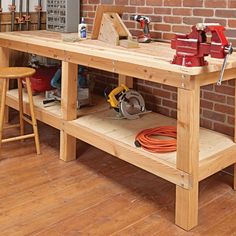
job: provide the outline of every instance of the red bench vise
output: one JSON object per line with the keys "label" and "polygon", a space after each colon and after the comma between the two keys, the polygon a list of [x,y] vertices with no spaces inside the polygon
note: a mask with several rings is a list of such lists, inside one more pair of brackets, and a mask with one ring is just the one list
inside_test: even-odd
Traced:
{"label": "red bench vise", "polygon": [[[214,58],[225,58],[222,69],[221,74],[223,78],[224,69],[225,69],[227,59],[229,54],[232,54],[233,50],[232,46],[226,38],[224,33],[225,29],[224,27],[218,24],[204,23],[200,23],[192,27],[192,32],[185,35],[177,34],[173,40],[172,38],[171,44],[171,48],[176,50],[176,54],[171,64],[175,64],[189,67],[204,66],[208,65],[208,62],[203,58],[209,55]],[[211,35],[211,40],[207,36],[208,34]],[[222,77],[220,79],[219,84],[221,84]]]}
{"label": "red bench vise", "polygon": [[[172,62],[174,64],[190,67],[200,66],[204,66],[208,64],[204,59],[204,57],[210,55],[214,58],[224,58],[229,53],[228,50],[230,45],[224,34],[225,29],[223,26],[216,24],[208,24],[200,23],[192,27],[192,33],[184,35],[178,34],[175,37],[171,42],[171,48],[176,50],[176,54]],[[211,42],[208,42],[207,37],[207,33],[211,33]]]}

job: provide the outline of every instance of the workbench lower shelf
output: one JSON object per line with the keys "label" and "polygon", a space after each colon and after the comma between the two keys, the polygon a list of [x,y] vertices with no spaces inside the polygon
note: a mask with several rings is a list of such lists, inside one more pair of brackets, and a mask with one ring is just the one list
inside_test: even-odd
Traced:
{"label": "workbench lower shelf", "polygon": [[[188,174],[176,168],[176,152],[161,154],[153,154],[134,146],[134,139],[137,133],[144,129],[158,126],[169,125],[176,125],[176,120],[153,112],[143,115],[140,119],[134,120],[127,120],[125,119],[119,120],[111,118],[115,116],[115,112],[109,108],[104,99],[96,99],[97,106],[84,108],[78,111],[79,118],[73,121],[63,121],[61,114],[60,104],[45,108],[42,103],[43,97],[39,95],[34,97],[36,109],[36,115],[37,119],[58,129],[62,129],[70,135],[86,142],[119,158],[150,172],[184,188],[191,188],[191,176]],[[200,128],[199,153],[199,181],[236,162],[236,146],[231,137],[204,128]],[[18,110],[17,96],[18,98],[17,90],[9,90],[7,100],[7,105]],[[27,98],[24,97],[24,110],[28,113],[28,107]]]}

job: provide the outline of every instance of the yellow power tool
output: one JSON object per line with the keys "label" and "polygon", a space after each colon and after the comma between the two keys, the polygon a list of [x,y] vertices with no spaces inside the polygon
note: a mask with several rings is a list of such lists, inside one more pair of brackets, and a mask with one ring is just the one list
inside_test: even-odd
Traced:
{"label": "yellow power tool", "polygon": [[147,112],[145,108],[145,103],[143,98],[140,93],[134,90],[130,89],[126,86],[122,84],[111,91],[107,97],[107,101],[110,103],[111,107],[115,109],[119,114],[120,118],[132,119],[136,119],[139,118],[139,115]]}

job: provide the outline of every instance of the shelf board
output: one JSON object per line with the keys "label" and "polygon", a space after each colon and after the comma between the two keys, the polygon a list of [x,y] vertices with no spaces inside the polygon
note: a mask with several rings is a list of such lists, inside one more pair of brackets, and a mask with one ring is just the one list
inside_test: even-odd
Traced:
{"label": "shelf board", "polygon": [[[55,128],[60,129],[61,127],[62,119],[62,115],[60,103],[58,102],[51,103],[50,105],[45,106],[43,105],[43,101],[45,98],[42,94],[38,94],[40,95],[33,96],[35,108],[36,117],[37,119],[54,127]],[[102,110],[107,110],[109,106],[105,103],[103,102],[103,98],[99,96],[94,96],[93,95],[92,100],[93,106],[83,107],[78,110],[78,117],[93,113],[95,113]],[[8,91],[7,96],[7,105],[17,110],[18,110],[18,91],[17,89],[13,89]],[[26,93],[23,93],[24,106],[24,110],[26,114],[29,114],[28,97]]]}
{"label": "shelf board", "polygon": [[[104,98],[97,96],[93,96],[94,106],[88,107],[84,107],[78,110],[78,119],[67,122],[63,122],[60,102],[45,108],[42,102],[44,98],[41,94],[34,97],[36,117],[37,119],[58,129],[63,129],[69,134],[113,155],[132,164],[137,166],[180,186],[187,188],[191,187],[191,176],[185,172],[181,171],[176,168],[176,152],[172,152],[163,154],[154,154],[135,147],[134,142],[135,137],[138,132],[144,129],[158,126],[169,125],[176,125],[176,120],[153,112],[143,115],[140,119],[134,120],[128,120],[124,119],[120,120],[116,119],[116,113],[113,109],[109,109],[109,105],[106,103]],[[200,128],[199,155],[199,181],[236,162],[236,146],[231,137],[204,128]],[[18,110],[18,90],[8,90],[7,105]],[[29,109],[27,95],[24,93],[24,110],[29,115]]]}
{"label": "shelf board", "polygon": [[[80,139],[81,139],[96,146],[96,139],[100,141],[97,142],[97,147],[133,164],[142,167],[146,164],[135,163],[136,155],[141,155],[146,160],[148,159],[165,165],[171,168],[176,168],[176,152],[154,154],[135,147],[134,142],[135,137],[138,132],[144,129],[153,127],[171,125],[176,125],[176,120],[153,112],[143,115],[140,119],[134,120],[128,120],[124,119],[120,120],[115,119],[111,119],[111,117],[115,117],[115,111],[111,110],[107,110],[82,117],[74,121],[69,122],[68,132]],[[200,181],[210,175],[211,175],[227,166],[236,162],[235,156],[236,154],[236,147],[232,137],[203,128],[200,128],[199,155],[199,167],[204,166],[204,174],[199,173]],[[147,164],[146,170],[160,176],[160,174]],[[120,151],[123,149],[132,150],[128,154],[133,156],[131,157],[124,156],[128,153]],[[106,145],[114,143],[112,148]],[[231,157],[227,159],[227,157],[231,152]],[[75,132],[80,129],[84,132]],[[95,136],[90,140],[91,135]],[[224,163],[220,160],[224,158]],[[212,169],[213,163],[214,160],[214,166]]]}

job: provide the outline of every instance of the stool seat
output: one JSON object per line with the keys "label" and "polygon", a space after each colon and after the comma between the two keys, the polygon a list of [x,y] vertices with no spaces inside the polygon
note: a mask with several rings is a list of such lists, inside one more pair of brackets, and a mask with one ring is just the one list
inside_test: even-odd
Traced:
{"label": "stool seat", "polygon": [[[24,67],[0,67],[0,82],[2,79],[2,91],[0,109],[0,154],[1,152],[1,146],[3,143],[14,142],[12,141],[22,140],[30,138],[35,138],[35,145],[37,154],[40,154],[40,148],[39,137],[36,118],[35,116],[33,99],[31,86],[29,77],[33,75],[36,72],[35,69]],[[17,79],[18,88],[19,110],[19,124],[11,126],[4,127],[4,118],[5,114],[6,98],[8,87],[8,83],[10,79]],[[26,89],[28,94],[29,106],[30,113],[31,119],[25,116],[24,115],[23,93],[22,84],[22,79],[25,79]],[[3,128],[10,128],[13,127],[20,127],[20,135],[11,138],[3,139]],[[24,121],[32,125],[33,133],[29,134],[24,134]]]}
{"label": "stool seat", "polygon": [[0,79],[7,79],[5,78],[12,79],[16,79],[30,77],[36,72],[35,69],[26,67],[0,67]]}

